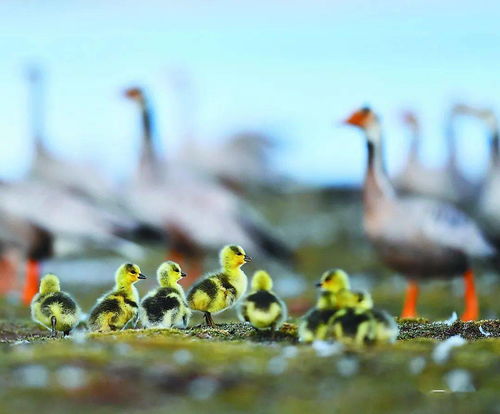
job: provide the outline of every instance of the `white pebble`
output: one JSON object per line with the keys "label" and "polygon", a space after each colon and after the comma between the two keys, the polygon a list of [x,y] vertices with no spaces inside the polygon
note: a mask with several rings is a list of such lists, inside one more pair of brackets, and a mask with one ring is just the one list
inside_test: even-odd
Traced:
{"label": "white pebble", "polygon": [[328,357],[337,354],[341,353],[343,349],[343,345],[338,342],[315,341],[314,340],[312,347],[316,353],[320,357]]}
{"label": "white pebble", "polygon": [[475,388],[472,382],[472,378],[469,372],[463,369],[456,369],[447,373],[444,377],[446,383],[451,392],[474,392]]}
{"label": "white pebble", "polygon": [[491,333],[484,330],[482,326],[480,326],[479,329],[480,332],[483,336],[488,337],[492,335]]}
{"label": "white pebble", "polygon": [[414,358],[410,360],[409,366],[409,370],[411,374],[416,375],[420,374],[424,369],[426,365],[426,360],[424,357],[420,356]]}
{"label": "white pebble", "polygon": [[458,320],[458,316],[456,312],[453,312],[450,318],[442,322],[445,324],[449,326],[450,326]]}
{"label": "white pebble", "polygon": [[191,382],[189,386],[189,393],[194,399],[203,400],[210,398],[216,391],[218,387],[218,383],[215,379],[207,377],[199,377]]}
{"label": "white pebble", "polygon": [[359,363],[357,359],[353,357],[344,357],[346,358],[341,358],[337,363],[337,369],[340,375],[344,377],[349,377],[355,375],[358,371],[359,367]]}
{"label": "white pebble", "polygon": [[87,383],[87,378],[86,371],[80,367],[70,366],[60,368],[56,373],[57,380],[61,386],[67,389],[75,389],[83,387]]}
{"label": "white pebble", "polygon": [[434,362],[438,364],[443,364],[449,359],[450,353],[453,348],[462,346],[468,342],[459,335],[455,335],[438,344],[434,349],[432,355]]}
{"label": "white pebble", "polygon": [[290,345],[283,348],[283,354],[282,354],[284,358],[294,358],[298,353],[297,347],[295,346]]}
{"label": "white pebble", "polygon": [[175,351],[172,355],[174,361],[180,365],[185,365],[190,362],[192,361],[193,357],[191,352],[187,350],[183,349],[182,349]]}
{"label": "white pebble", "polygon": [[273,375],[279,375],[283,373],[286,369],[288,364],[286,360],[282,356],[278,356],[271,359],[268,364],[268,372]]}
{"label": "white pebble", "polygon": [[26,387],[33,388],[42,388],[47,386],[49,378],[49,374],[48,369],[41,365],[30,365],[28,366],[24,366],[16,370],[16,374],[21,385]]}

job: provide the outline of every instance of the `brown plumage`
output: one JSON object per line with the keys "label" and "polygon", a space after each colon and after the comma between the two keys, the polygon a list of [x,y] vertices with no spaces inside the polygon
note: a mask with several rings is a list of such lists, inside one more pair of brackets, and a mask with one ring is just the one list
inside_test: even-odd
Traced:
{"label": "brown plumage", "polygon": [[493,249],[486,241],[474,222],[462,212],[448,204],[429,199],[412,197],[402,198],[396,194],[383,168],[381,129],[377,116],[368,108],[363,108],[350,116],[345,122],[364,130],[368,148],[368,164],[363,191],[364,213],[364,225],[367,235],[381,259],[391,268],[407,276],[410,280],[408,293],[402,315],[404,317],[416,317],[416,300],[418,292],[417,280],[439,277],[451,278],[460,273],[464,274],[466,290],[465,298],[466,306],[462,319],[466,320],[477,319],[479,312],[474,285],[474,277],[469,265],[469,256],[485,256],[493,253]]}

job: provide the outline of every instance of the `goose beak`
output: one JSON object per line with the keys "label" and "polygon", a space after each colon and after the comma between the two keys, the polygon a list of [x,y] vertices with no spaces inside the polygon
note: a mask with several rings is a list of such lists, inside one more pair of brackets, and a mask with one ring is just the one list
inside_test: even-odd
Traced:
{"label": "goose beak", "polygon": [[142,274],[143,273],[139,273],[138,278],[139,279],[147,279],[146,275]]}
{"label": "goose beak", "polygon": [[316,284],[315,282],[315,286],[319,288],[322,287],[322,283],[321,282],[317,282]]}
{"label": "goose beak", "polygon": [[184,272],[181,272],[181,277],[185,277],[188,275]]}
{"label": "goose beak", "polygon": [[245,263],[251,262],[252,260],[252,258],[250,256],[246,255],[245,254],[244,259]]}

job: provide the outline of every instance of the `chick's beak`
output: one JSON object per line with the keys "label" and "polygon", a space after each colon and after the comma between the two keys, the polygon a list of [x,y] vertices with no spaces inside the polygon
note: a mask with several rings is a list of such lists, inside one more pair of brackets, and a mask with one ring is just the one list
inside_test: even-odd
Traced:
{"label": "chick's beak", "polygon": [[147,279],[146,275],[142,274],[143,273],[139,273],[138,278],[139,279]]}
{"label": "chick's beak", "polygon": [[250,256],[246,255],[244,257],[244,261],[247,263],[252,261],[252,258]]}
{"label": "chick's beak", "polygon": [[315,282],[315,286],[319,288],[322,287],[322,283],[321,282],[317,282],[316,284]]}
{"label": "chick's beak", "polygon": [[184,272],[181,272],[181,277],[185,277],[188,275]]}

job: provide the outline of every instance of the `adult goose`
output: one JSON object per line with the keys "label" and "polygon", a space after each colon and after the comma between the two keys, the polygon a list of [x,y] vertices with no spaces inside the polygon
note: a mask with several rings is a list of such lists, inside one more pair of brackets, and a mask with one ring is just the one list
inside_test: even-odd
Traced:
{"label": "adult goose", "polygon": [[418,292],[418,281],[439,277],[450,278],[463,273],[465,290],[465,309],[462,315],[462,320],[476,320],[479,315],[479,305],[476,292],[473,271],[470,265],[470,257],[491,255],[494,251],[487,242],[474,222],[463,213],[449,204],[429,199],[413,197],[399,197],[394,190],[383,167],[381,126],[378,118],[370,108],[362,108],[351,115],[345,122],[362,130],[365,135],[368,151],[368,162],[363,189],[364,221],[365,230],[381,260],[390,267],[408,278],[408,287],[401,317],[415,317]]}
{"label": "adult goose", "polygon": [[271,233],[269,227],[256,215],[241,203],[235,195],[213,180],[189,170],[184,163],[176,162],[167,163],[158,156],[155,144],[154,123],[151,104],[145,92],[139,88],[130,88],[125,91],[125,96],[137,103],[141,115],[142,131],[142,143],[139,156],[139,165],[128,192],[128,206],[138,219],[153,226],[163,228],[170,242],[170,259],[187,265],[188,279],[192,280],[201,273],[201,262],[205,250],[219,249],[221,245],[236,243],[248,247],[249,251],[260,251],[280,259],[286,260],[291,258],[291,253],[283,243]]}
{"label": "adult goose", "polygon": [[472,185],[464,176],[458,167],[455,131],[455,120],[460,111],[458,106],[454,106],[448,113],[445,126],[447,157],[445,164],[439,168],[428,167],[420,159],[421,143],[421,126],[417,116],[414,112],[408,111],[403,114],[402,120],[410,135],[410,147],[406,161],[403,168],[394,179],[394,183],[397,190],[409,195],[419,195],[438,199],[460,205],[465,204],[469,201],[473,192]]}
{"label": "adult goose", "polygon": [[465,105],[460,105],[460,110],[462,114],[476,118],[482,122],[486,128],[490,147],[490,155],[489,166],[484,179],[480,186],[480,191],[477,208],[477,214],[482,225],[489,239],[496,247],[500,246],[500,136],[498,126],[498,121],[495,113],[489,109],[478,108]]}

